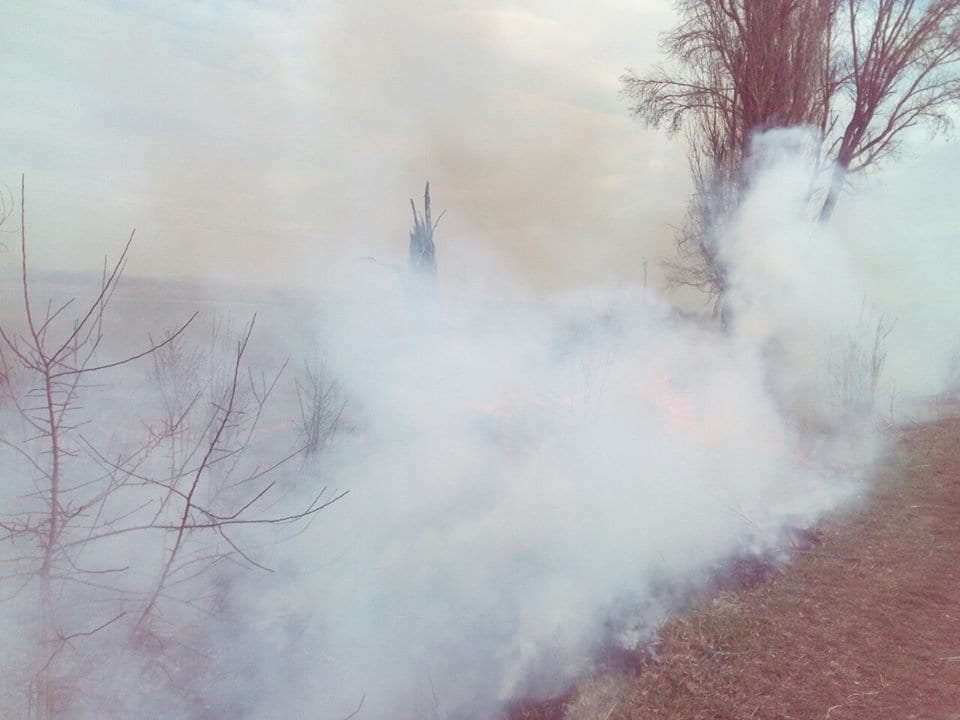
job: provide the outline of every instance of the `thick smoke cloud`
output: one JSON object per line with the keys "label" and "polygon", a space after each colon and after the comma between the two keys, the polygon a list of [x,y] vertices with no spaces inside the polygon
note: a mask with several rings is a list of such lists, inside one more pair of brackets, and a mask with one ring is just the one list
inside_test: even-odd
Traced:
{"label": "thick smoke cloud", "polygon": [[[173,669],[169,685],[146,680],[137,656],[146,648],[107,651],[123,639],[123,619],[59,662],[84,662],[82,676],[95,695],[116,700],[91,704],[90,717],[130,711],[129,701],[171,717],[192,717],[198,706],[237,717],[300,716],[345,717],[362,701],[364,717],[494,717],[508,700],[554,694],[593,668],[599,650],[645,642],[682,594],[701,584],[730,557],[755,552],[786,560],[793,531],[859,500],[881,449],[870,406],[846,406],[835,368],[870,341],[871,313],[896,313],[899,288],[878,297],[866,239],[811,225],[801,212],[810,180],[802,130],[759,136],[747,198],[720,240],[731,281],[732,329],[726,333],[675,311],[642,286],[591,286],[547,297],[532,295],[497,258],[468,257],[474,281],[464,289],[424,293],[399,270],[346,257],[318,292],[313,309],[288,305],[266,325],[264,360],[320,352],[345,404],[338,429],[318,459],[279,474],[285,507],[315,493],[318,482],[350,493],[293,536],[283,528],[251,531],[240,536],[271,575],[220,566],[177,585],[183,598],[222,597],[217,616],[203,618],[187,604],[163,609],[170,643],[202,656],[202,675]],[[151,376],[132,374],[121,391],[100,389],[96,428],[83,431],[99,445],[121,444],[151,403]],[[139,568],[125,576],[131,590],[148,576],[159,547],[134,536],[121,545],[104,547],[100,561]],[[254,465],[266,465],[297,406],[289,387],[265,423],[272,431],[252,451]],[[126,605],[101,601],[88,587],[67,598],[70,624],[81,627]],[[26,595],[7,607],[4,635],[29,666],[30,638],[13,630],[29,624],[32,611]],[[930,377],[887,370],[883,387],[930,387]],[[932,365],[946,367],[952,348],[947,340],[928,346]],[[909,308],[895,330],[914,338],[931,332],[910,322],[917,310]],[[6,674],[4,694],[16,703],[20,677]],[[936,306],[946,300],[914,290],[914,302]],[[15,504],[30,475],[24,471],[7,499]],[[891,367],[911,369],[890,345]],[[903,267],[916,272],[908,252],[898,253]],[[87,461],[73,472],[95,472]]]}
{"label": "thick smoke cloud", "polygon": [[[279,552],[297,573],[266,592],[246,591],[245,611],[264,625],[258,632],[270,638],[286,629],[283,655],[248,653],[255,684],[270,690],[259,695],[251,715],[291,714],[306,703],[330,716],[347,715],[362,697],[369,717],[492,716],[504,700],[555,693],[589,668],[603,644],[644,640],[669,609],[669,589],[693,586],[727,558],[742,552],[784,554],[792,528],[804,527],[858,497],[877,448],[862,416],[831,424],[838,411],[831,385],[819,374],[863,301],[854,270],[831,235],[821,235],[797,217],[797,203],[806,181],[786,135],[765,138],[771,154],[757,166],[753,190],[724,244],[734,274],[736,330],[726,335],[680,317],[640,287],[594,287],[537,301],[510,291],[501,271],[500,294],[482,301],[447,290],[435,303],[415,299],[398,279],[375,268],[350,273],[351,294],[320,313],[329,369],[343,381],[352,431],[330,448],[324,472],[334,485],[351,488],[350,497],[327,513],[305,538]],[[811,290],[826,266],[832,274],[819,291]],[[824,420],[825,429],[808,421],[808,415]]]}
{"label": "thick smoke cloud", "polygon": [[[640,287],[594,287],[537,301],[511,291],[501,268],[497,296],[482,301],[447,290],[435,305],[412,302],[397,279],[375,273],[352,273],[352,301],[322,314],[330,366],[343,380],[356,433],[332,450],[326,472],[353,491],[289,556],[298,578],[250,601],[249,613],[267,618],[280,605],[296,628],[288,648],[298,662],[280,672],[272,658],[255,662],[267,692],[254,714],[314,703],[328,715],[347,714],[362,696],[368,716],[492,716],[502,701],[557,692],[590,667],[595,653],[606,643],[643,641],[670,608],[667,588],[694,585],[726,558],[739,553],[780,552],[789,545],[789,532],[857,499],[881,447],[869,416],[848,413],[831,370],[863,329],[864,306],[892,314],[896,307],[873,305],[871,276],[843,236],[807,223],[800,212],[810,181],[808,162],[798,152],[805,131],[786,131],[761,137],[748,199],[722,242],[733,280],[734,332],[724,335],[679,317]],[[910,377],[884,377],[908,386]]]}

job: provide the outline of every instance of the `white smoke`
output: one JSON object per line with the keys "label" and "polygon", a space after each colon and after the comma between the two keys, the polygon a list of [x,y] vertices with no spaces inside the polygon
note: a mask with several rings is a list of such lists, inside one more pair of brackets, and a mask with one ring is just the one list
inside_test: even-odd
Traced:
{"label": "white smoke", "polygon": [[[266,595],[253,593],[247,611],[271,628],[292,623],[298,630],[289,639],[293,665],[257,658],[267,692],[250,715],[289,714],[306,704],[328,716],[347,715],[363,696],[368,717],[492,716],[503,701],[558,692],[590,668],[595,651],[619,638],[645,639],[670,607],[662,588],[695,583],[731,555],[783,551],[790,528],[806,526],[857,495],[874,446],[863,442],[810,446],[777,385],[801,386],[826,358],[834,334],[845,327],[834,311],[861,302],[839,250],[804,227],[796,216],[792,157],[757,170],[756,186],[728,240],[738,330],[730,336],[677,316],[641,287],[591,288],[535,302],[505,289],[481,302],[448,289],[433,305],[410,300],[399,282],[370,271],[352,273],[349,306],[326,313],[324,342],[332,370],[344,381],[353,433],[333,449],[327,473],[352,494],[315,525],[309,539],[285,550],[302,574]],[[832,274],[827,296],[807,285],[826,265]],[[808,354],[769,357],[773,338]]]}
{"label": "white smoke", "polygon": [[[273,333],[294,354],[307,351],[302,336],[314,332],[346,402],[340,430],[319,460],[286,480],[290,492],[311,493],[319,483],[351,491],[294,538],[261,537],[258,557],[278,571],[272,575],[229,572],[200,575],[196,584],[232,590],[222,616],[201,624],[189,643],[209,656],[203,678],[188,678],[210,715],[238,717],[346,717],[362,703],[363,717],[493,717],[505,701],[555,694],[593,667],[594,655],[608,643],[644,641],[670,608],[670,590],[703,582],[725,559],[747,552],[785,556],[791,532],[858,498],[879,446],[866,423],[838,424],[830,372],[839,339],[855,331],[876,280],[860,263],[866,245],[806,222],[802,213],[811,177],[792,133],[765,135],[746,201],[721,242],[731,281],[732,333],[726,334],[677,314],[641,286],[594,287],[538,299],[512,286],[508,269],[471,257],[473,273],[494,278],[462,293],[445,286],[434,301],[412,296],[399,276],[377,264],[330,261],[316,317],[284,319],[301,334]],[[88,671],[118,696],[136,697],[156,716],[193,717],[150,687],[120,657]],[[826,418],[825,429],[807,417]]]}
{"label": "white smoke", "polygon": [[[763,136],[748,196],[722,243],[732,282],[733,334],[727,335],[677,317],[640,287],[592,288],[534,303],[505,289],[481,303],[448,290],[433,307],[408,302],[400,289],[378,279],[368,296],[363,276],[350,275],[358,312],[338,312],[327,318],[327,348],[347,390],[359,435],[343,441],[328,471],[353,492],[293,552],[293,564],[310,571],[252,604],[249,611],[267,617],[285,597],[286,619],[297,624],[295,666],[264,681],[273,690],[251,714],[289,713],[306,702],[333,716],[349,713],[362,696],[368,717],[491,716],[504,700],[553,694],[590,668],[594,653],[606,642],[647,637],[668,609],[662,588],[694,582],[734,553],[781,551],[790,528],[805,526],[856,497],[880,446],[866,417],[835,421],[838,405],[830,368],[871,301],[867,279],[845,239],[804,219],[811,178],[800,130]],[[824,421],[830,433],[805,422],[807,412]]]}

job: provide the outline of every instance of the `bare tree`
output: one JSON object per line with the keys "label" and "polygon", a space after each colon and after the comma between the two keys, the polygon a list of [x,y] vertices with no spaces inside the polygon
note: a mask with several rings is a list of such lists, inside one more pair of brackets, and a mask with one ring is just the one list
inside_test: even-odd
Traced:
{"label": "bare tree", "polygon": [[848,174],[869,167],[895,150],[904,130],[927,120],[939,128],[949,122],[948,108],[960,94],[958,24],[959,0],[767,0],[680,0],[681,24],[664,38],[665,51],[676,63],[670,70],[660,67],[645,76],[629,71],[621,78],[625,95],[633,101],[631,113],[651,126],[688,131],[695,190],[687,220],[677,238],[679,261],[668,265],[668,277],[676,284],[695,286],[713,298],[716,310],[726,289],[724,268],[714,245],[717,226],[738,206],[745,180],[744,164],[757,131],[800,125],[816,127],[823,141],[816,150],[815,167],[835,167],[818,213],[822,221],[830,217]]}
{"label": "bare tree", "polygon": [[838,81],[838,70],[830,52],[838,0],[770,0],[760,3],[747,0],[680,0],[679,9],[682,19],[680,26],[665,37],[665,51],[680,63],[679,72],[670,72],[661,67],[648,76],[640,76],[629,70],[622,78],[624,92],[635,101],[631,113],[654,126],[665,126],[673,133],[688,124],[695,147],[714,164],[714,171],[728,173],[735,182],[754,132],[768,128],[812,123],[826,131],[834,117],[831,103]]}
{"label": "bare tree", "polygon": [[[9,231],[4,226],[6,222],[12,214],[14,209],[14,204],[12,191],[3,186],[0,190],[0,233],[5,233]],[[0,390],[8,384],[10,380],[6,373],[6,369],[0,367]],[[0,240],[0,250],[6,250],[6,244]],[[3,393],[0,393],[0,404],[2,404]]]}
{"label": "bare tree", "polygon": [[[41,720],[66,716],[90,699],[90,688],[82,688],[82,675],[95,673],[95,663],[66,663],[65,656],[100,634],[114,632],[113,642],[134,649],[169,648],[176,629],[158,630],[160,605],[186,605],[209,614],[217,608],[179,593],[189,581],[227,562],[263,567],[235,537],[242,529],[305,522],[344,494],[329,498],[321,488],[307,504],[278,512],[277,484],[270,475],[302,450],[302,446],[265,465],[257,458],[242,462],[279,375],[257,377],[243,363],[254,322],[238,338],[224,382],[176,393],[181,378],[170,372],[163,394],[163,422],[125,451],[99,447],[83,403],[107,391],[109,377],[141,359],[154,358],[156,377],[183,358],[182,338],[196,315],[136,353],[104,359],[108,307],[122,275],[133,238],[132,233],[115,264],[106,265],[96,295],[71,318],[74,299],[38,308],[29,274],[23,184],[21,180],[20,248],[23,319],[20,331],[0,324],[0,368],[18,368],[21,388],[6,387],[14,416],[25,431],[21,437],[0,436],[10,482],[22,492],[14,507],[4,507],[0,522],[2,599],[9,600],[34,591],[33,651],[27,678],[27,716]],[[169,461],[158,466],[151,459],[163,447],[169,447]],[[134,427],[121,410],[118,422]],[[144,539],[132,549],[130,543],[136,536]]]}
{"label": "bare tree", "polygon": [[831,54],[835,16],[840,0],[772,0],[760,3],[747,0],[681,0],[678,6],[683,21],[664,40],[665,50],[679,65],[673,72],[661,67],[645,77],[629,71],[621,78],[625,94],[633,100],[632,114],[652,126],[664,126],[673,134],[685,127],[690,146],[690,164],[695,187],[687,218],[676,238],[678,261],[666,263],[667,277],[673,284],[692,286],[712,299],[714,315],[721,315],[721,302],[726,289],[726,272],[716,247],[717,228],[738,204],[745,180],[743,166],[755,131],[781,126],[814,125],[826,133],[835,121],[832,103],[840,72]]}
{"label": "bare tree", "polygon": [[829,156],[834,163],[834,170],[819,217],[827,221],[832,214],[848,174],[862,170],[895,152],[900,144],[903,131],[922,123],[930,124],[936,130],[950,125],[950,108],[960,101],[960,0],[873,0],[846,0],[850,70],[842,89],[849,99],[848,118],[841,134],[831,142]]}

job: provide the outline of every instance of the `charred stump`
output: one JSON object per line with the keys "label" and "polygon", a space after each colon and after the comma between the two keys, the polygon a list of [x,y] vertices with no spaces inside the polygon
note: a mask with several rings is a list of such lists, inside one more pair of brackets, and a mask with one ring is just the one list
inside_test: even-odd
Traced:
{"label": "charred stump", "polygon": [[423,214],[419,214],[414,201],[411,197],[410,203],[413,215],[414,225],[410,232],[409,259],[410,268],[414,275],[427,278],[432,282],[436,279],[436,253],[434,241],[434,233],[443,213],[437,219],[435,223],[432,219],[431,210],[430,185],[428,180],[425,186],[423,209]]}

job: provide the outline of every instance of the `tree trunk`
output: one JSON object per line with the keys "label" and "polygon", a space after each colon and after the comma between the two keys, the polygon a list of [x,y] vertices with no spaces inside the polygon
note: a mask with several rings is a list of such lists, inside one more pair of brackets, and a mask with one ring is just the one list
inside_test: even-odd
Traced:
{"label": "tree trunk", "polygon": [[834,168],[827,194],[823,205],[818,217],[819,223],[827,223],[831,218],[845,183],[847,174],[849,161],[846,162],[838,161]]}

